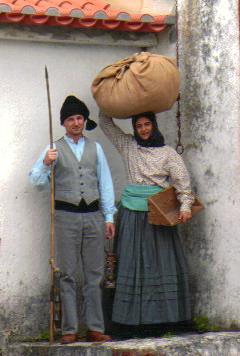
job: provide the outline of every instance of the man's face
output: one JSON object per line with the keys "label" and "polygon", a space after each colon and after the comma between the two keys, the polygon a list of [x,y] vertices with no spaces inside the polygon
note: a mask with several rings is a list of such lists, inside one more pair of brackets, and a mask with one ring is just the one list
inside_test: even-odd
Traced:
{"label": "man's face", "polygon": [[138,119],[135,126],[137,133],[142,140],[148,140],[152,135],[153,130],[153,126],[151,120],[146,117],[142,117]]}
{"label": "man's face", "polygon": [[65,127],[67,135],[71,137],[82,136],[83,128],[84,130],[84,125],[85,121],[83,115],[77,114],[78,115],[73,115],[64,120],[63,126]]}

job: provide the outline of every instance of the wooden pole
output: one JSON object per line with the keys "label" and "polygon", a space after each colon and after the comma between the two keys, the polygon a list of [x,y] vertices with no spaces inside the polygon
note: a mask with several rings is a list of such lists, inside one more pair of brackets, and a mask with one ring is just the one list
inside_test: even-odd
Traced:
{"label": "wooden pole", "polygon": [[[51,277],[51,287],[50,310],[50,333],[49,342],[52,343],[54,342],[54,300],[53,296],[54,284],[54,274],[56,269],[55,264],[55,251],[54,238],[55,234],[54,215],[55,211],[54,204],[54,167],[54,163],[52,163],[51,166],[50,189],[51,194],[50,217],[50,255]],[[52,121],[51,102],[50,97],[49,80],[47,67],[45,65],[45,74],[47,94],[48,103],[49,119],[49,126],[50,144],[50,148],[53,149],[53,138]]]}

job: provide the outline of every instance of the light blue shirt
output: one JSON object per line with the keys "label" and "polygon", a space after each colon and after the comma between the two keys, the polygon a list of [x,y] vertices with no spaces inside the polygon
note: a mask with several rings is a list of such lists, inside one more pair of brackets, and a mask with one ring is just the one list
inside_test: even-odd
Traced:
{"label": "light blue shirt", "polygon": [[[101,146],[96,141],[97,159],[97,176],[99,184],[99,189],[103,214],[106,222],[113,222],[113,216],[116,211],[115,204],[115,199],[113,185],[110,170],[104,153]],[[38,187],[45,187],[49,186],[51,168],[43,163],[46,153],[49,149],[48,145],[35,163],[32,169],[29,174],[31,184]],[[76,144],[73,139],[65,135],[64,138],[70,147],[77,159],[80,161],[84,150],[85,145],[85,141],[84,137],[80,138]]]}

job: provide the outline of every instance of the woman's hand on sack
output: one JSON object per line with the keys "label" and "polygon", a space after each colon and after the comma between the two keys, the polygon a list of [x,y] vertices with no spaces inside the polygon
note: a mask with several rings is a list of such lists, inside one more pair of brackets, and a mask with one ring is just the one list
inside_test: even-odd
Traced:
{"label": "woman's hand on sack", "polygon": [[105,235],[106,239],[110,240],[114,238],[115,234],[115,224],[111,222],[106,222],[105,227]]}
{"label": "woman's hand on sack", "polygon": [[56,160],[57,156],[57,150],[55,149],[49,149],[46,154],[44,159],[43,162],[45,165],[50,166],[52,162],[54,162]]}
{"label": "woman's hand on sack", "polygon": [[191,212],[185,211],[181,211],[179,214],[179,218],[178,218],[182,223],[186,223],[188,221],[192,218],[192,216]]}

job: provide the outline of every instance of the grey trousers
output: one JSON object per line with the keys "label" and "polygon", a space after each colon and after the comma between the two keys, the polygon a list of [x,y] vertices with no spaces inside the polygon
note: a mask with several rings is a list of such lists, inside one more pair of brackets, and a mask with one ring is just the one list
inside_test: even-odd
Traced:
{"label": "grey trousers", "polygon": [[80,262],[82,265],[84,281],[83,290],[85,316],[86,324],[89,330],[104,332],[104,324],[102,308],[101,284],[104,272],[104,220],[101,212],[77,213],[55,210],[55,216],[56,248],[57,264],[62,274],[60,283],[62,307],[62,334],[76,333],[78,329],[78,320],[76,287],[75,274]]}

